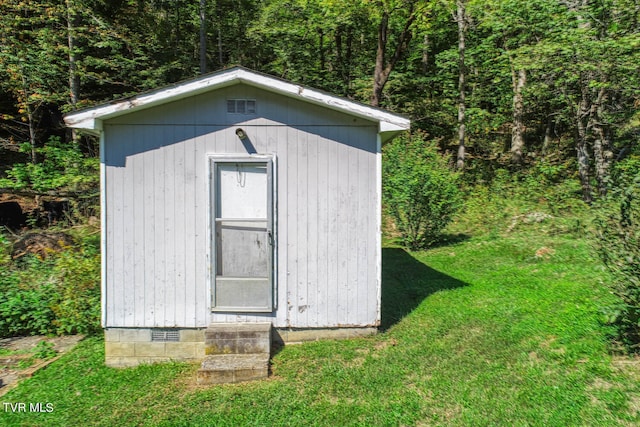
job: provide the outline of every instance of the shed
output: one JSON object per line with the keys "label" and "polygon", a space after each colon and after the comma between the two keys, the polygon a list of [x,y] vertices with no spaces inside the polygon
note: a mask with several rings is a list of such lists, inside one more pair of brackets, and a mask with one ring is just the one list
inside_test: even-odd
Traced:
{"label": "shed", "polygon": [[381,144],[410,127],[408,118],[240,67],[234,67],[160,89],[69,114],[64,118],[67,126],[100,135],[101,175],[102,276],[102,324],[105,330],[107,365],[120,366],[171,359],[186,360],[204,358],[206,330],[212,325],[269,324],[276,338],[286,341],[374,332],[380,321],[381,287]]}

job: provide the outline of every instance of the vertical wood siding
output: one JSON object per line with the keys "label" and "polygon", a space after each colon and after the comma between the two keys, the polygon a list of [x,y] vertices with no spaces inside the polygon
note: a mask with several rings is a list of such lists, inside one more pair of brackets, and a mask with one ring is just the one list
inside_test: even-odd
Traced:
{"label": "vertical wood siding", "polygon": [[[243,85],[236,85],[105,122],[105,236],[107,249],[105,256],[105,327],[203,327],[212,322],[261,321],[270,320],[278,327],[374,326],[379,320],[379,302],[378,197],[376,124]],[[236,127],[243,127],[258,154],[276,154],[276,232],[277,244],[276,311],[264,314],[211,313],[210,233],[209,156],[217,154],[247,155],[247,150],[235,134]],[[257,116],[244,116],[225,113],[227,98],[257,99]]]}

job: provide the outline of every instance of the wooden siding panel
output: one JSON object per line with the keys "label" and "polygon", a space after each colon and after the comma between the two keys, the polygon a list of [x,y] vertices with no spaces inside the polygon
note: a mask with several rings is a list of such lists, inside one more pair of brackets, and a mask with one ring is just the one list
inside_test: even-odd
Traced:
{"label": "wooden siding panel", "polygon": [[[337,261],[338,266],[337,275],[337,315],[334,321],[342,325],[348,324],[349,304],[349,295],[348,291],[349,281],[349,267],[348,263],[349,255],[349,248],[347,247],[350,225],[354,220],[352,212],[349,210],[350,204],[348,190],[349,168],[349,147],[345,145],[339,144],[336,161],[337,163],[337,180],[334,184],[336,193],[338,194],[338,204],[336,207],[337,235],[335,236],[337,243]],[[346,137],[347,129],[339,128],[339,137],[341,141]]]}
{"label": "wooden siding panel", "polygon": [[[130,190],[133,196],[133,210],[130,214],[130,220],[133,225],[133,233],[128,234],[133,240],[133,252],[131,258],[133,273],[133,277],[130,283],[131,295],[129,295],[134,305],[134,312],[131,321],[134,326],[139,327],[144,325],[144,314],[140,307],[145,307],[145,294],[144,290],[145,276],[145,263],[146,253],[144,233],[146,220],[144,215],[145,209],[144,189],[145,163],[143,154],[135,154],[127,157],[127,162],[133,173],[133,177]],[[145,142],[144,139],[144,129],[137,127],[132,129],[130,142],[134,148],[134,153],[142,153]],[[122,286],[128,286],[124,282]]]}
{"label": "wooden siding panel", "polygon": [[316,201],[317,219],[317,236],[315,260],[315,282],[316,306],[315,313],[316,317],[314,325],[320,327],[327,324],[328,320],[328,293],[329,289],[328,270],[329,257],[328,256],[329,229],[328,192],[328,186],[329,176],[328,171],[329,157],[328,148],[331,144],[323,138],[317,138],[315,145],[317,152],[317,160],[315,173],[317,185],[317,191],[315,197]]}
{"label": "wooden siding panel", "polygon": [[288,227],[286,221],[288,217],[288,185],[289,179],[287,171],[287,167],[291,157],[288,150],[288,141],[289,129],[285,127],[275,127],[276,140],[275,151],[277,154],[275,175],[277,180],[274,225],[276,227],[277,247],[277,258],[278,265],[277,270],[276,287],[275,291],[278,299],[277,304],[277,324],[280,326],[290,326],[290,321],[288,305],[289,281],[289,253],[288,242],[289,238]]}
{"label": "wooden siding panel", "polygon": [[[188,308],[186,301],[186,288],[185,275],[186,261],[185,257],[186,247],[185,243],[186,235],[186,205],[185,203],[187,182],[185,168],[185,143],[180,144],[174,144],[173,161],[172,165],[173,171],[173,177],[174,199],[175,201],[173,213],[174,223],[172,239],[173,241],[173,266],[174,268],[171,280],[173,284],[173,304],[175,304],[175,310],[173,314],[173,321],[176,326],[186,324]],[[184,140],[184,130],[182,126],[174,126],[172,131],[173,141]]]}
{"label": "wooden siding panel", "polygon": [[357,245],[355,249],[357,253],[357,275],[359,283],[358,298],[358,312],[356,318],[358,323],[366,322],[370,317],[370,288],[371,284],[368,280],[368,270],[372,269],[373,265],[370,261],[375,258],[375,254],[374,247],[370,246],[368,237],[374,233],[371,224],[375,222],[375,212],[370,209],[371,204],[368,189],[375,180],[371,180],[369,173],[371,163],[367,161],[367,157],[362,150],[357,152],[358,162],[358,179],[356,183],[358,191],[357,197],[358,205],[358,218],[362,218],[362,222],[359,227],[357,238]]}
{"label": "wooden siding panel", "polygon": [[[211,321],[261,321],[272,319],[277,327],[326,327],[372,325],[377,309],[376,223],[377,195],[375,126],[360,119],[355,120],[318,107],[298,103],[251,88],[244,88],[245,96],[258,99],[258,111],[269,116],[228,120],[233,125],[227,128],[215,116],[225,104],[219,100],[237,93],[233,87],[218,91],[218,98],[208,95],[141,113],[138,118],[125,116],[117,120],[130,123],[143,121],[154,125],[109,126],[106,157],[107,199],[106,215],[107,326],[204,326]],[[246,154],[246,148],[235,134],[236,127],[243,127],[250,135],[250,141],[258,153],[276,153],[277,216],[274,220],[277,226],[277,310],[274,314],[210,313],[210,243],[208,211],[210,207],[208,156],[217,153]],[[284,126],[288,119],[297,126]],[[328,126],[333,119],[339,126]],[[111,143],[116,136],[122,143]],[[181,110],[178,114],[171,114],[174,108]]]}
{"label": "wooden siding panel", "polygon": [[334,142],[339,136],[339,128],[334,127],[329,130],[326,150],[328,159],[327,171],[327,212],[326,210],[328,232],[327,239],[327,324],[338,323],[339,303],[339,252],[338,254],[340,232],[339,227],[340,223],[339,214],[340,199],[338,188],[338,176],[340,156],[340,145]]}
{"label": "wooden siding panel", "polygon": [[291,325],[297,325],[296,309],[297,310],[299,288],[298,285],[299,280],[298,275],[299,254],[298,241],[299,239],[297,222],[299,217],[298,194],[298,187],[299,183],[298,172],[299,162],[298,158],[299,144],[298,145],[299,133],[297,130],[290,128],[287,133],[287,152],[289,156],[289,160],[286,168],[287,182],[286,197],[287,211],[283,226],[286,227],[287,233],[286,248],[287,246],[287,267],[288,275],[287,280],[288,284],[287,289],[287,301],[288,319]]}
{"label": "wooden siding panel", "polygon": [[194,257],[192,263],[195,287],[195,298],[193,307],[197,314],[199,321],[204,314],[208,319],[210,304],[210,293],[208,289],[211,271],[210,270],[209,248],[207,247],[209,240],[209,228],[207,222],[207,212],[209,208],[208,177],[208,162],[205,149],[205,136],[199,136],[200,129],[196,129],[193,142],[194,182],[194,200],[192,217],[193,221],[193,237]]}

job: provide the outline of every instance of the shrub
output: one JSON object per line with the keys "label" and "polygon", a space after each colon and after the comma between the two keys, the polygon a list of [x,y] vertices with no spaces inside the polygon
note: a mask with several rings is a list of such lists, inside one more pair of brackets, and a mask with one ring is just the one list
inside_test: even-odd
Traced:
{"label": "shrub", "polygon": [[640,193],[640,175],[611,190],[608,200],[603,206],[596,221],[597,247],[600,256],[609,270],[612,274],[613,281],[610,285],[613,293],[617,298],[618,302],[613,306],[606,308],[607,321],[616,327],[619,337],[626,348],[637,353],[640,349]]}
{"label": "shrub", "polygon": [[383,191],[384,203],[402,236],[403,244],[413,250],[424,248],[435,243],[441,238],[443,230],[450,222],[462,203],[461,193],[457,185],[458,175],[450,169],[445,159],[438,153],[437,144],[433,141],[427,141],[423,135],[416,134],[399,138],[385,146],[383,156]]}
{"label": "shrub", "polygon": [[52,297],[51,306],[55,316],[54,324],[59,334],[83,333],[84,334],[96,332],[100,327],[100,255],[94,250],[87,248],[83,248],[79,251],[66,251],[60,254],[53,271],[56,282],[56,292]]}
{"label": "shrub", "polygon": [[[72,142],[64,142],[58,137],[51,136],[43,147],[36,148],[36,152],[42,157],[42,161],[38,163],[15,163],[11,169],[7,170],[5,178],[0,177],[0,187],[4,187],[19,190],[27,188],[40,192],[64,189],[74,191],[80,191],[97,188],[99,180],[99,162],[97,158],[85,156],[77,145]],[[21,150],[26,153],[30,153],[32,148],[30,144],[26,143],[21,146]]]}
{"label": "shrub", "polygon": [[49,305],[48,296],[51,290],[50,287],[45,285],[37,289],[21,289],[17,287],[4,292],[0,296],[0,336],[14,336],[44,334],[52,334],[55,330],[52,323],[54,318],[54,314]]}
{"label": "shrub", "polygon": [[85,244],[79,248],[69,248],[44,260],[32,255],[23,257],[20,263],[8,262],[0,269],[0,337],[21,335],[91,333],[100,329],[100,257],[97,245],[85,237]]}

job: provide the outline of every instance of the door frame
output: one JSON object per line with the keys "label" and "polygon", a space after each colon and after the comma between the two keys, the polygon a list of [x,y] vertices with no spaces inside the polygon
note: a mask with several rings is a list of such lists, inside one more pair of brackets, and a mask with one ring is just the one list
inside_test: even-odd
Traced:
{"label": "door frame", "polygon": [[[209,200],[207,214],[209,238],[207,251],[209,255],[208,266],[209,275],[210,311],[222,313],[273,313],[277,308],[278,299],[276,277],[277,279],[277,209],[276,156],[260,154],[252,155],[222,154],[208,155],[208,172]],[[268,208],[267,228],[271,230],[271,254],[269,278],[270,283],[271,301],[270,307],[258,308],[234,307],[216,307],[216,283],[217,267],[216,262],[217,258],[216,245],[217,247],[215,222],[217,218],[217,180],[217,164],[231,164],[233,163],[265,163],[267,168],[267,192]]]}

